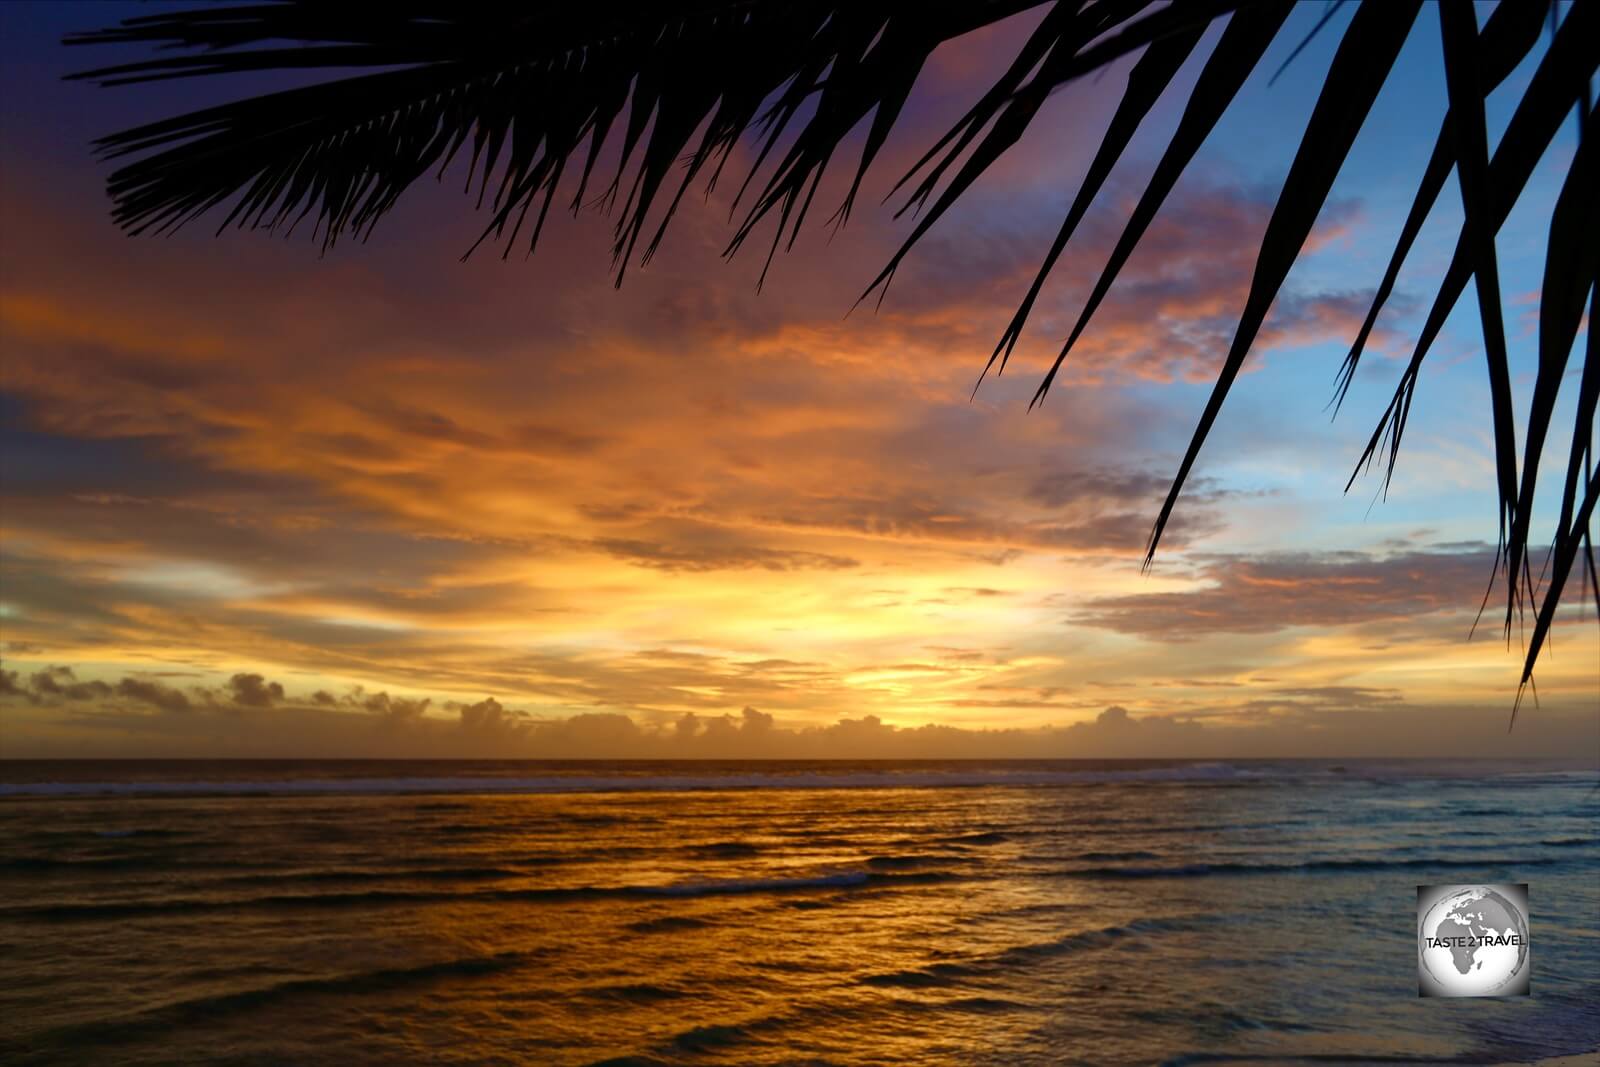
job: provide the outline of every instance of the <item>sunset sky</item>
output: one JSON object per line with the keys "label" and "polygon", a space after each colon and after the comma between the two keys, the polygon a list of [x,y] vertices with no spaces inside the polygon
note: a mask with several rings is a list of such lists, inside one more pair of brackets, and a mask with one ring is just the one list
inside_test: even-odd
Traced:
{"label": "sunset sky", "polygon": [[[1374,476],[1341,490],[1393,386],[1460,223],[1454,178],[1414,253],[1342,413],[1331,419],[1335,374],[1383,268],[1432,143],[1444,96],[1436,20],[1422,17],[1202,457],[1150,574],[1139,573],[1145,541],[1243,305],[1256,245],[1337,38],[1318,36],[1272,87],[1266,80],[1322,11],[1304,4],[1164,211],[1041,409],[1025,410],[1183,103],[1166,98],[1067,252],[1006,375],[971,389],[1058,225],[1128,68],[1059,91],[1029,136],[918,246],[879,310],[847,311],[907,230],[876,202],[1010,58],[1029,14],[938,52],[847,228],[811,227],[756,292],[759,248],[726,261],[727,195],[686,203],[660,254],[613,289],[606,218],[553,219],[534,258],[487,247],[458,263],[482,225],[455,175],[417,187],[365,245],[189,229],[170,239],[127,238],[114,229],[90,138],[261,85],[179,82],[106,91],[59,77],[125,54],[59,47],[62,32],[109,25],[144,5],[5,5],[0,21],[0,756],[1152,756],[1593,753],[1600,747],[1600,669],[1594,611],[1573,589],[1531,703],[1506,734],[1521,658],[1492,615],[1467,639],[1494,558],[1495,516],[1487,393],[1475,303],[1464,298],[1426,364],[1398,472],[1386,501]],[[1499,239],[1518,395],[1530,387],[1547,205],[1576,143],[1568,124]],[[1489,100],[1502,124],[1538,53]],[[818,194],[831,214],[853,159]]]}

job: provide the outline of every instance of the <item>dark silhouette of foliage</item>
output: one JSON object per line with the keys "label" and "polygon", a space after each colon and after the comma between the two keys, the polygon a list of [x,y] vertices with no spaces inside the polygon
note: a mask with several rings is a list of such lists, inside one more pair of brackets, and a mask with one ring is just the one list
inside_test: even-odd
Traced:
{"label": "dark silhouette of foliage", "polygon": [[[917,223],[862,297],[883,293],[909,250],[1031,126],[1051,92],[1124,56],[1139,56],[1064,223],[984,370],[1006,366],[1047,277],[1134,134],[1217,21],[1224,20],[1173,133],[1080,316],[1032,401],[1039,403],[1172,188],[1286,23],[1291,0],[850,0],[719,0],[523,5],[404,2],[356,6],[295,1],[222,5],[126,20],[120,27],[68,37],[68,44],[139,43],[165,50],[156,58],[76,74],[104,85],[266,70],[328,70],[331,80],[180,115],[100,139],[99,151],[128,161],[109,178],[114,220],[131,233],[166,232],[226,206],[220,227],[291,229],[307,217],[323,245],[366,236],[415,180],[446,169],[470,143],[467,186],[491,212],[482,237],[535,245],[569,163],[579,172],[571,209],[590,201],[613,213],[616,284],[631,262],[652,257],[685,192],[700,178],[713,187],[741,137],[754,134],[759,150],[737,193],[730,256],[773,218],[767,261],[796,239],[834,152],[864,122],[867,136],[847,194],[829,221],[842,225],[928,58],[940,44],[1029,8],[1045,7],[1037,26],[995,82],[893,188]],[[1349,17],[1269,221],[1234,339],[1148,543],[1147,566],[1200,450],[1383,85],[1420,16],[1437,17],[1449,102],[1411,208],[1368,314],[1339,372],[1334,406],[1343,401],[1397,274],[1454,169],[1465,211],[1457,243],[1404,373],[1350,480],[1384,456],[1383,485],[1391,480],[1423,359],[1470,280],[1476,288],[1490,388],[1507,639],[1526,604],[1538,605],[1521,678],[1527,686],[1569,577],[1579,562],[1600,605],[1590,527],[1600,487],[1592,453],[1600,377],[1595,315],[1600,219],[1592,79],[1600,62],[1600,4],[1502,0],[1481,28],[1470,0],[1340,0],[1312,32],[1325,32],[1348,7]],[[1494,238],[1565,119],[1576,110],[1581,141],[1550,214],[1535,381],[1519,452]],[[1528,562],[1537,475],[1586,306],[1589,312],[1557,529],[1540,575]],[[1483,99],[1535,50],[1549,28],[1548,42],[1500,140],[1490,152]],[[620,163],[605,188],[591,195],[602,147],[620,139]]]}

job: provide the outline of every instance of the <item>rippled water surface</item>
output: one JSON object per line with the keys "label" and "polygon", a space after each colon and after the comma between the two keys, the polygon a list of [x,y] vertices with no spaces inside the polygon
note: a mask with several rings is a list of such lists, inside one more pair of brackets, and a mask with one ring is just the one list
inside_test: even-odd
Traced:
{"label": "rippled water surface", "polygon": [[[1595,773],[1545,765],[1372,763],[1106,764],[0,764],[0,1060],[16,1063],[995,1063],[1371,1062],[1521,1062],[1600,1049],[1600,802]],[[1500,1000],[1418,999],[1413,932],[1418,883],[1529,882],[1534,995]]]}

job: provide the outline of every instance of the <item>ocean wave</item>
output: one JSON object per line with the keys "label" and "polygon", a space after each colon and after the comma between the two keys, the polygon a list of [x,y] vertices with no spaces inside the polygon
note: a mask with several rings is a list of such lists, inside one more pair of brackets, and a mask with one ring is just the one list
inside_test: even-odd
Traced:
{"label": "ocean wave", "polygon": [[172,898],[12,907],[0,909],[0,921],[25,920],[52,922],[101,921],[177,915],[191,915],[240,910],[290,910],[298,908],[337,908],[415,903],[449,899],[463,894],[423,891],[372,890],[354,893],[298,894],[227,898]]}
{"label": "ocean wave", "polygon": [[[1347,783],[1404,785],[1424,781],[1475,788],[1488,780],[1531,784],[1591,784],[1597,769],[1584,761],[1498,760],[1377,759],[1337,763],[1315,760],[1105,761],[1085,760],[883,762],[834,768],[825,761],[765,767],[759,761],[704,767],[692,761],[661,761],[643,768],[583,761],[568,766],[556,761],[491,762],[473,761],[432,761],[423,768],[351,774],[347,765],[333,760],[325,770],[314,761],[286,761],[280,771],[269,763],[240,775],[220,766],[215,777],[167,778],[146,774],[135,780],[19,780],[31,774],[49,775],[23,766],[8,769],[9,781],[0,781],[0,796],[151,795],[552,793],[772,789],[877,789],[991,786],[1043,786],[1129,782],[1208,782],[1223,785],[1317,781],[1336,789]],[[609,825],[624,816],[595,813],[571,816],[571,821],[594,825]],[[417,805],[419,811],[452,811],[437,803]],[[624,817],[631,826],[648,817],[635,812]]]}
{"label": "ocean wave", "polygon": [[627,887],[619,892],[627,895],[702,896],[827,888],[844,888],[866,885],[871,877],[867,872],[853,871],[842,873],[809,877],[777,878],[743,880],[737,879],[719,880],[651,886],[639,886]]}
{"label": "ocean wave", "polygon": [[935,964],[925,968],[870,975],[860,979],[863,984],[874,986],[917,989],[948,986],[967,973],[963,967],[946,964]]}
{"label": "ocean wave", "polygon": [[1058,938],[1012,947],[990,958],[993,963],[1005,968],[1090,948],[1104,947],[1138,936],[1183,931],[1193,929],[1204,921],[1216,921],[1218,917],[1212,916],[1205,918],[1172,916],[1135,919],[1125,923],[1075,932]]}
{"label": "ocean wave", "polygon": [[645,934],[671,933],[708,928],[717,924],[708,920],[687,916],[669,915],[647,920],[642,920],[627,924],[626,928],[632,932]]}
{"label": "ocean wave", "polygon": [[643,885],[509,888],[462,892],[443,890],[373,889],[354,892],[275,894],[261,896],[139,900],[10,907],[0,910],[0,921],[16,919],[55,922],[91,921],[235,911],[358,908],[432,903],[559,902],[593,899],[682,897],[686,898],[765,893],[790,893],[824,889],[885,888],[928,884],[956,879],[960,875],[950,871],[870,872],[860,870],[807,876],[717,880]]}
{"label": "ocean wave", "polygon": [[178,864],[171,856],[126,855],[77,857],[65,856],[16,856],[0,858],[0,875],[27,873],[82,873],[87,874],[96,872],[182,869],[189,872],[204,865],[190,863]]}
{"label": "ocean wave", "polygon": [[649,1004],[686,997],[690,995],[687,991],[676,987],[647,983],[635,983],[592,987],[582,990],[582,995],[595,999],[619,1002],[626,1004]]}
{"label": "ocean wave", "polygon": [[1512,868],[1549,865],[1559,862],[1549,856],[1492,860],[1447,858],[1318,860],[1295,863],[1201,863],[1164,866],[1123,866],[1076,868],[1052,872],[1060,877],[1121,879],[1194,877],[1262,874],[1362,872],[1395,869]]}
{"label": "ocean wave", "polygon": [[748,842],[734,840],[687,846],[685,851],[696,856],[708,858],[747,858],[757,854],[762,850],[756,845]]}
{"label": "ocean wave", "polygon": [[942,853],[931,853],[927,854],[903,854],[870,856],[864,864],[871,870],[903,870],[922,869],[952,863],[970,862],[969,857]]}
{"label": "ocean wave", "polygon": [[800,911],[820,911],[830,909],[840,903],[844,898],[842,893],[829,896],[817,896],[813,895],[789,897],[780,901],[779,906],[787,910]]}
{"label": "ocean wave", "polygon": [[102,1019],[63,1027],[30,1037],[30,1044],[79,1049],[90,1045],[120,1042],[198,1022],[213,1022],[222,1016],[270,1005],[287,999],[320,995],[359,995],[457,979],[498,974],[526,964],[532,958],[523,953],[507,952],[498,954],[471,956],[407,967],[352,972],[333,976],[293,979],[264,986],[182,1000],[120,1018]]}
{"label": "ocean wave", "polygon": [[492,822],[488,823],[444,823],[427,826],[428,832],[446,836],[474,836],[510,832],[521,828],[503,823]]}
{"label": "ocean wave", "polygon": [[[240,861],[201,860],[169,853],[153,855],[86,857],[58,856],[24,856],[0,857],[0,876],[34,874],[90,875],[105,872],[156,872],[169,876],[204,877],[203,887],[250,886],[266,887],[345,882],[476,881],[529,877],[533,872],[512,867],[435,866],[431,867],[376,867],[257,871],[258,864]],[[526,865],[539,866],[536,858]],[[242,870],[252,873],[227,873]]]}
{"label": "ocean wave", "polygon": [[[15,837],[20,840],[57,843],[68,842],[76,844],[90,843],[89,839],[112,841],[131,839],[136,843],[152,838],[167,838],[187,836],[189,831],[170,828],[124,828],[98,829],[43,827],[34,826],[19,830]],[[0,784],[0,795],[3,795],[4,786]]]}
{"label": "ocean wave", "polygon": [[447,867],[334,869],[267,873],[225,877],[212,884],[247,886],[267,886],[348,882],[405,881],[482,881],[528,877],[529,872],[505,867]]}
{"label": "ocean wave", "polygon": [[692,1028],[679,1034],[673,1039],[673,1043],[677,1048],[687,1052],[709,1052],[745,1042],[750,1039],[748,1032],[739,1026],[723,1025],[711,1025]]}
{"label": "ocean wave", "polygon": [[942,843],[948,844],[986,846],[1005,843],[1011,839],[1007,833],[998,831],[986,831],[945,837],[938,840]]}
{"label": "ocean wave", "polygon": [[894,1006],[897,1010],[921,1014],[929,1013],[940,1014],[951,1012],[971,1014],[993,1014],[1036,1010],[1032,1006],[1014,1000],[983,996],[973,996],[941,1001],[902,999],[896,1002]]}
{"label": "ocean wave", "polygon": [[1201,919],[1180,917],[1156,917],[1132,920],[1126,923],[1078,931],[1054,939],[1012,946],[990,955],[955,961],[940,961],[915,969],[866,976],[860,980],[862,984],[917,989],[956,985],[965,979],[983,977],[998,973],[1008,974],[1019,967],[1080,951],[1104,948],[1137,936],[1191,929],[1200,924]]}
{"label": "ocean wave", "polygon": [[1451,1064],[1482,1064],[1495,1062],[1481,1058],[1442,1058],[1431,1055],[1420,1055],[1374,1053],[1357,1056],[1340,1053],[1287,1054],[1279,1052],[1268,1054],[1201,1051],[1176,1055],[1160,1062],[1160,1067],[1189,1067],[1201,1064],[1265,1063],[1272,1064],[1373,1064],[1418,1065],[1422,1067],[1444,1067]]}

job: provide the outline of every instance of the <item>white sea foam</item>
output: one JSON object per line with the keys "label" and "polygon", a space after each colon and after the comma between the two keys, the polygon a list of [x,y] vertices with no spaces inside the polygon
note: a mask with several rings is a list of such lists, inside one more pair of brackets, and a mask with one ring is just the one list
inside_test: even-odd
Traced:
{"label": "white sea foam", "polygon": [[[0,782],[0,796],[183,795],[439,794],[722,791],[726,790],[911,789],[997,787],[1044,787],[1126,782],[1242,783],[1304,780],[1309,774],[1344,779],[1473,778],[1529,773],[1522,767],[1488,767],[1473,761],[1355,761],[1344,764],[1284,760],[1231,762],[1218,761],[1108,767],[1104,764],[1043,766],[987,765],[839,770],[777,770],[733,769],[692,773],[656,767],[647,770],[582,773],[373,776],[352,775],[336,777],[292,774],[280,777]],[[1593,771],[1544,770],[1543,775],[1561,780],[1593,777]]]}

